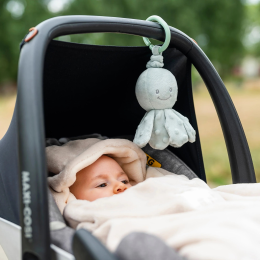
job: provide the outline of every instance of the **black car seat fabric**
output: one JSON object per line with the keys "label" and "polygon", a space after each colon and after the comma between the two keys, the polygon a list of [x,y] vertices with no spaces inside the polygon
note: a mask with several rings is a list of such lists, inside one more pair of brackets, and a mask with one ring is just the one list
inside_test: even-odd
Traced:
{"label": "black car seat fabric", "polygon": [[[51,41],[47,49],[45,58],[43,84],[44,110],[45,134],[47,138],[52,137],[58,139],[62,137],[78,136],[87,133],[101,133],[106,136],[112,137],[120,135],[134,135],[137,127],[145,113],[136,99],[135,90],[136,81],[141,73],[145,70],[147,62],[151,55],[150,49],[146,47],[101,46]],[[188,118],[196,133],[196,142],[188,143],[179,148],[167,147],[170,151],[180,158],[200,179],[206,180],[200,144],[198,129],[193,101],[191,79],[191,64],[187,57],[175,48],[170,47],[163,52],[164,60],[164,68],[172,72],[178,82],[178,97],[173,109]]]}
{"label": "black car seat fabric", "polygon": [[121,260],[177,260],[188,260],[181,256],[157,237],[152,235],[140,232],[133,232],[128,235],[122,239],[117,248],[114,254]]}

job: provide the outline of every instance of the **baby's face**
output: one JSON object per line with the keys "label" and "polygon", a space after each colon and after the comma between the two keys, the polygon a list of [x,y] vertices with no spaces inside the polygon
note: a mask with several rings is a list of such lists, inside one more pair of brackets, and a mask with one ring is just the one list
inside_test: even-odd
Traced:
{"label": "baby's face", "polygon": [[70,190],[74,195],[77,199],[93,201],[99,198],[107,197],[124,192],[126,189],[132,187],[127,176],[117,162],[111,158],[103,155],[99,159],[89,166],[83,169],[77,173],[76,180],[74,184],[70,188]]}

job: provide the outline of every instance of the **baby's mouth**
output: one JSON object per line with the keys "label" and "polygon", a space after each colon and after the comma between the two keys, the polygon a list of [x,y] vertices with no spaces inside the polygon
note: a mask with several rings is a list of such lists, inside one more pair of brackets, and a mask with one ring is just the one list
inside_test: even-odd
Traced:
{"label": "baby's mouth", "polygon": [[161,100],[168,100],[171,96],[171,94],[168,98],[164,99],[163,99],[158,96],[157,98]]}

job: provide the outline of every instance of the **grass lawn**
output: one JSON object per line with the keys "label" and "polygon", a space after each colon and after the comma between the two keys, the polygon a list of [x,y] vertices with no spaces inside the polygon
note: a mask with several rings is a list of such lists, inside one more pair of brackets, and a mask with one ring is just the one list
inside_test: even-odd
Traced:
{"label": "grass lawn", "polygon": [[13,114],[16,98],[16,96],[7,96],[1,97],[0,95],[0,139],[3,137],[7,130],[11,121],[12,116]]}
{"label": "grass lawn", "polygon": [[[205,86],[203,84],[194,94],[194,101],[202,147],[205,168],[208,182],[211,186],[215,186],[232,183],[228,157],[224,139],[219,121],[213,104]],[[245,132],[252,156],[256,174],[257,181],[260,182],[260,115],[259,111],[260,105],[260,81],[247,81],[242,87],[237,88],[231,83],[226,85],[238,113]]]}
{"label": "grass lawn", "polygon": [[[228,157],[222,132],[214,106],[208,93],[206,87],[202,84],[194,93],[194,99],[197,118],[202,146],[203,155],[207,178],[209,185],[213,187],[220,185],[232,183]],[[226,85],[237,110],[247,138],[251,152],[258,182],[260,182],[260,114],[259,110],[260,106],[260,80],[255,80],[251,81],[248,81],[239,88],[235,88],[233,83],[227,83]],[[8,97],[0,97],[0,139],[3,137],[10,123],[14,108],[16,96],[10,96]]]}

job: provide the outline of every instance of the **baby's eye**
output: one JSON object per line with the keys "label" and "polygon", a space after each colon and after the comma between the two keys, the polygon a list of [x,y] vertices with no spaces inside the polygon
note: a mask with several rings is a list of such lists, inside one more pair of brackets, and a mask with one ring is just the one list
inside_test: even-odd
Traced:
{"label": "baby's eye", "polygon": [[172,88],[170,88],[169,91],[172,92]]}
{"label": "baby's eye", "polygon": [[106,187],[108,185],[105,183],[100,184],[102,185],[96,186],[99,187]]}
{"label": "baby's eye", "polygon": [[158,88],[156,91],[156,94],[160,93],[159,92]]}
{"label": "baby's eye", "polygon": [[122,183],[127,184],[130,182],[127,180],[123,180]]}

